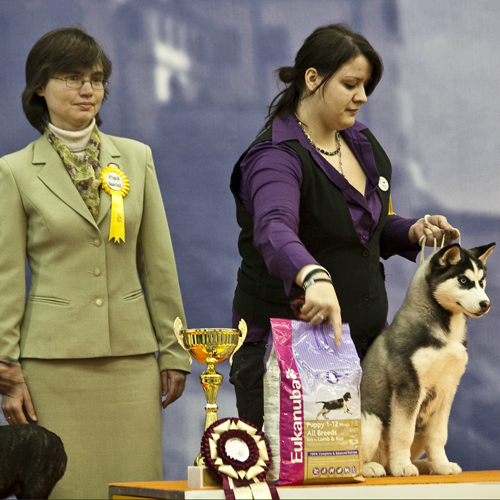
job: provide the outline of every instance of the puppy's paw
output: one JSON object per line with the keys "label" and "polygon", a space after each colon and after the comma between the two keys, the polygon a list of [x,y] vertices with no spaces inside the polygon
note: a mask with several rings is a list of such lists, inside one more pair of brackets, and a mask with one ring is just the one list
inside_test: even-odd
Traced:
{"label": "puppy's paw", "polygon": [[422,460],[417,460],[412,463],[418,468],[419,474],[431,474],[431,468],[429,463],[427,459],[420,459]]}
{"label": "puppy's paw", "polygon": [[401,461],[396,462],[391,461],[390,471],[393,476],[398,477],[403,477],[418,476],[419,472],[418,468],[409,461]]}
{"label": "puppy's paw", "polygon": [[462,471],[461,467],[458,464],[450,462],[440,463],[429,462],[430,474],[443,475],[449,475],[460,474]]}
{"label": "puppy's paw", "polygon": [[366,477],[383,477],[387,475],[385,468],[380,464],[376,462],[369,462],[363,464],[363,476]]}

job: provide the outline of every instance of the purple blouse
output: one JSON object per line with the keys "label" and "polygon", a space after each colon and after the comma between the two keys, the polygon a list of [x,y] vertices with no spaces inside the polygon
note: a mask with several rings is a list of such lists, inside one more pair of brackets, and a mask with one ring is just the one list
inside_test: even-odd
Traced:
{"label": "purple blouse", "polygon": [[[282,119],[274,119],[272,141],[260,143],[250,149],[240,165],[242,175],[238,195],[244,207],[254,217],[254,245],[264,258],[270,274],[283,279],[285,290],[289,295],[298,271],[306,265],[317,263],[298,238],[300,193],[303,175],[300,159],[294,150],[285,145],[284,141],[296,139],[309,152],[328,177],[343,193],[349,208],[356,231],[362,243],[368,243],[374,232],[379,220],[381,211],[381,201],[377,193],[379,178],[371,145],[361,131],[367,127],[358,122],[341,132],[342,137],[358,160],[366,175],[365,195],[354,188],[310,143],[293,116]],[[418,219],[405,219],[396,215],[389,215],[381,235],[380,244],[381,256],[386,259],[392,255],[398,254],[415,261],[419,249],[408,240],[409,227]],[[261,341],[268,331],[248,324],[247,342]],[[233,328],[240,319],[233,310]]]}

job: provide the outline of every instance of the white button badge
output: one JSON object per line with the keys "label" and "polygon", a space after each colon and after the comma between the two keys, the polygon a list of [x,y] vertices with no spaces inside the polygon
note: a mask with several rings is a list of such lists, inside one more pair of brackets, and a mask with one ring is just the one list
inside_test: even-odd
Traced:
{"label": "white button badge", "polygon": [[389,184],[387,180],[382,176],[379,179],[379,183],[378,185],[381,190],[385,192],[386,191],[389,189]]}

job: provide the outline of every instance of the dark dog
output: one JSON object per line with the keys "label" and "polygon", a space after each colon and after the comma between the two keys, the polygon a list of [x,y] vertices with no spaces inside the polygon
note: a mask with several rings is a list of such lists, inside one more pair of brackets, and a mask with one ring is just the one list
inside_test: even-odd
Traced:
{"label": "dark dog", "polygon": [[55,485],[62,477],[66,469],[67,457],[61,439],[55,434],[40,426],[24,424],[25,425],[8,425],[0,426],[0,498],[5,498],[14,495],[19,499],[47,499]]}
{"label": "dark dog", "polygon": [[316,418],[317,420],[321,416],[326,419],[328,419],[327,414],[332,410],[344,409],[344,413],[352,414],[347,406],[347,402],[353,397],[351,395],[348,391],[343,397],[336,400],[326,401],[328,402],[322,401],[318,401],[319,404],[323,404],[323,408],[319,412]]}

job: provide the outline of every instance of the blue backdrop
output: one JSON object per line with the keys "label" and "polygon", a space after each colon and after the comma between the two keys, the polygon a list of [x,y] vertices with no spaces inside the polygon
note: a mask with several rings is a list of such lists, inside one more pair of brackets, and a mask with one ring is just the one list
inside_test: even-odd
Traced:
{"label": "blue backdrop", "polygon": [[[50,29],[79,24],[100,41],[112,59],[111,97],[102,107],[103,132],[139,139],[152,147],[171,229],[189,327],[230,327],[231,303],[239,261],[236,243],[238,234],[228,181],[233,164],[262,127],[267,105],[278,90],[273,72],[277,66],[293,63],[293,57],[307,35],[319,25],[344,21],[365,35],[382,55],[386,68],[383,80],[358,117],[371,128],[390,156],[394,165],[393,200],[396,213],[410,217],[442,212],[461,231],[463,245],[469,247],[499,240],[499,217],[497,150],[500,144],[495,122],[500,110],[500,3],[496,0],[291,0],[4,0],[0,1],[0,104],[2,111],[1,156],[21,148],[39,136],[23,116],[19,96],[24,86],[24,63],[33,43]],[[494,252],[489,261],[488,293],[493,305],[487,317],[469,322],[469,363],[452,409],[447,450],[450,459],[459,463],[465,470],[500,469],[498,412],[500,399],[499,286],[499,255]],[[198,453],[204,422],[204,395],[197,376],[203,368],[196,362],[183,398],[164,411],[164,479],[186,479],[186,468]],[[394,257],[386,265],[391,317],[400,305],[416,264]],[[237,416],[227,361],[219,366],[225,378],[218,400],[220,417]]]}

